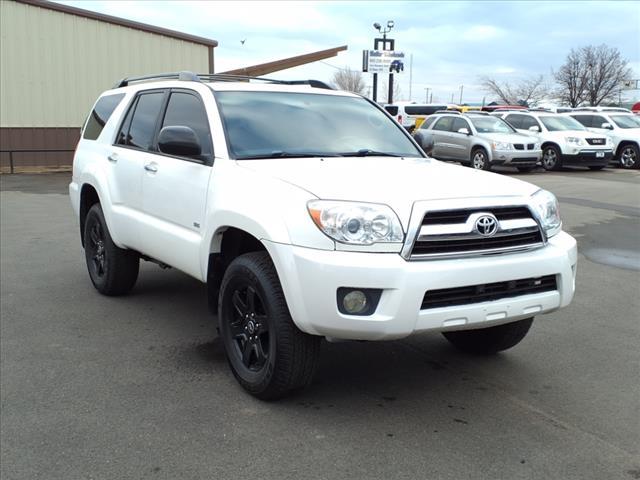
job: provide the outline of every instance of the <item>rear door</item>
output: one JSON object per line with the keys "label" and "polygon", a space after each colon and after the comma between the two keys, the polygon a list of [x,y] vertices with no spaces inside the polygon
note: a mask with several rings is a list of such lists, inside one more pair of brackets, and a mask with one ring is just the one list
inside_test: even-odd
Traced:
{"label": "rear door", "polygon": [[144,245],[140,237],[140,221],[143,215],[142,202],[142,182],[143,166],[145,162],[152,158],[150,151],[153,141],[157,120],[162,108],[166,90],[152,90],[142,92],[135,96],[119,128],[114,142],[110,149],[108,157],[109,165],[109,178],[108,182],[112,206],[112,217],[115,224],[114,228],[121,243],[130,248],[140,251]]}
{"label": "rear door", "polygon": [[451,148],[450,144],[451,136],[451,128],[453,120],[453,115],[445,115],[436,120],[431,131],[432,131],[434,138],[433,156],[436,158],[449,159],[451,158]]}
{"label": "rear door", "polygon": [[191,128],[197,135],[202,148],[202,155],[191,157],[161,154],[154,145],[156,154],[145,162],[142,182],[143,208],[146,218],[143,232],[146,252],[151,256],[197,277],[201,276],[199,256],[202,238],[209,181],[213,162],[213,149],[210,129],[205,105],[199,93],[189,89],[172,89],[168,94],[166,106],[160,117],[157,130],[170,126],[185,126]]}
{"label": "rear door", "polygon": [[468,121],[459,117],[455,117],[452,123],[450,140],[451,158],[461,161],[468,161],[470,158],[471,145],[473,137],[470,135],[458,132],[460,129],[465,128],[470,132],[472,131]]}

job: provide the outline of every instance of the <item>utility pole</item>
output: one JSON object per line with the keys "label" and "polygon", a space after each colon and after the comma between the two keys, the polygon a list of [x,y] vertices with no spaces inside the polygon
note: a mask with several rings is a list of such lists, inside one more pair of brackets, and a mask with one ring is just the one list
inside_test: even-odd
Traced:
{"label": "utility pole", "polygon": [[463,89],[464,85],[461,85],[460,88],[460,94],[459,101],[459,105],[462,105]]}
{"label": "utility pole", "polygon": [[425,103],[429,103],[429,92],[431,89],[432,88],[426,87],[424,88],[425,92]]}
{"label": "utility pole", "polygon": [[451,102],[449,103],[453,104],[454,102],[454,93],[452,93],[451,96]]}
{"label": "utility pole", "polygon": [[409,72],[410,72],[409,92],[409,101],[412,101],[412,70],[413,58],[413,54],[410,54],[410,68]]}

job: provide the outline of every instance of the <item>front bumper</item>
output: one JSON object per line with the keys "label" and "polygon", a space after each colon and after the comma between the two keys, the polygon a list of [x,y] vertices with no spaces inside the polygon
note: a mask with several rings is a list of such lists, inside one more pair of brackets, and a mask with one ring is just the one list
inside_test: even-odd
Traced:
{"label": "front bumper", "polygon": [[[563,165],[584,166],[607,166],[613,157],[613,150],[582,150],[575,154],[562,154],[561,158]],[[602,154],[602,157],[597,155]]]}
{"label": "front bumper", "polygon": [[498,151],[496,150],[492,151],[492,158],[491,163],[496,165],[517,166],[535,166],[540,164],[542,152],[539,148],[538,150],[520,150]]}
{"label": "front bumper", "polygon": [[[342,339],[376,340],[401,338],[416,332],[473,329],[506,323],[549,312],[568,305],[574,295],[577,252],[575,239],[562,232],[549,240],[544,248],[520,253],[445,260],[407,261],[397,254],[325,251],[268,242],[264,242],[276,266],[293,320],[299,328],[307,333]],[[558,289],[553,291],[464,305],[420,310],[425,291],[505,281],[546,275],[555,275]],[[376,311],[370,316],[354,316],[340,313],[337,308],[336,291],[341,287],[383,289]]]}

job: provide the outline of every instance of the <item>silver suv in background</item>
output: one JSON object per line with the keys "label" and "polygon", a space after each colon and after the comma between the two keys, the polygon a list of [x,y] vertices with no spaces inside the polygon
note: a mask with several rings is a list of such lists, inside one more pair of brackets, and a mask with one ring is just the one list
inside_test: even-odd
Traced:
{"label": "silver suv in background", "polygon": [[416,132],[417,141],[422,144],[422,137],[429,136],[433,137],[433,149],[430,156],[442,160],[452,160],[466,164],[476,169],[489,170],[492,166],[501,165],[515,167],[524,172],[533,170],[540,162],[542,154],[540,143],[536,138],[521,134],[500,118],[483,114],[456,114],[446,113],[431,116]]}
{"label": "silver suv in background", "polygon": [[614,159],[621,167],[629,169],[633,168],[636,169],[640,168],[640,117],[632,114],[619,111],[620,109],[610,109],[608,110],[594,110],[590,111],[584,110],[573,112],[569,115],[580,123],[590,131],[606,135],[612,140],[614,155]]}
{"label": "silver suv in background", "polygon": [[572,118],[563,114],[558,114],[534,112],[508,112],[503,114],[502,118],[518,131],[539,139],[542,147],[542,166],[547,170],[558,170],[564,166],[583,166],[593,170],[599,170],[607,166],[613,155],[613,145],[611,140],[605,135],[590,132],[582,125]]}

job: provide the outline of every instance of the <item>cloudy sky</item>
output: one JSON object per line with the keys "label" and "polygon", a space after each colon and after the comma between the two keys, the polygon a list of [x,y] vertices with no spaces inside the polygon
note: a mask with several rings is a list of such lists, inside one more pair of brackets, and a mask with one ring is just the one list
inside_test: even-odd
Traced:
{"label": "cloudy sky", "polygon": [[[416,2],[352,2],[198,1],[110,1],[76,0],[62,3],[218,40],[215,56],[216,72],[348,44],[348,50],[328,60],[272,74],[279,78],[311,78],[330,81],[337,68],[361,69],[362,49],[373,49],[374,21],[383,24],[392,19],[396,24],[390,35],[396,42],[396,50],[405,52],[407,58],[405,72],[399,76],[402,99],[424,101],[427,87],[433,90],[433,101],[450,101],[453,94],[457,102],[463,84],[463,101],[481,101],[486,94],[479,85],[479,76],[491,76],[508,82],[541,74],[551,80],[551,71],[558,68],[572,47],[604,44],[618,48],[634,70],[634,78],[640,78],[640,6],[632,1],[586,2],[582,1]],[[412,83],[409,74],[409,56],[413,56]],[[640,91],[626,93],[629,98],[640,98]],[[367,85],[371,84],[371,74],[364,74]]]}

